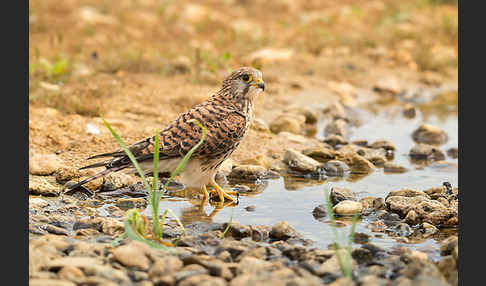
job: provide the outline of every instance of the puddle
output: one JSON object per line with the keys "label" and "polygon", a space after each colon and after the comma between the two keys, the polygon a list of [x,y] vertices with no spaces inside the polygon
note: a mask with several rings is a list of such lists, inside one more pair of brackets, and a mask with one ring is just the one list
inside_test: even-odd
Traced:
{"label": "puddle", "polygon": [[[385,197],[390,191],[405,188],[411,188],[421,190],[442,185],[447,180],[454,187],[458,186],[458,160],[447,156],[445,161],[454,165],[444,168],[437,168],[432,165],[420,166],[412,163],[407,154],[415,143],[411,137],[412,132],[422,123],[428,123],[439,127],[447,132],[449,140],[439,148],[445,152],[452,147],[458,147],[458,121],[456,100],[455,105],[419,108],[415,118],[409,119],[403,116],[401,107],[396,104],[385,106],[368,105],[370,109],[360,109],[361,125],[352,129],[349,141],[366,139],[370,143],[380,139],[385,139],[392,142],[396,148],[393,162],[409,169],[407,173],[397,174],[384,173],[382,168],[376,169],[372,174],[359,178],[329,179],[325,181],[308,180],[297,178],[280,178],[266,181],[259,185],[257,193],[243,194],[240,198],[240,204],[235,207],[226,207],[218,211],[212,206],[199,207],[200,200],[190,201],[184,198],[174,197],[162,200],[160,204],[161,211],[169,207],[185,224],[196,221],[227,223],[233,215],[233,220],[244,224],[263,225],[272,225],[279,221],[284,220],[307,238],[313,240],[316,247],[325,248],[335,240],[329,223],[316,220],[312,213],[315,207],[325,203],[325,185],[349,188],[360,198],[368,196]],[[406,243],[400,242],[384,233],[373,233],[366,228],[369,218],[364,217],[357,225],[356,231],[370,235],[370,242],[387,249],[403,245],[429,253],[433,260],[439,257],[439,240],[453,233],[458,233],[455,229],[442,230],[438,236],[417,243]],[[322,139],[325,122],[321,121],[318,126],[317,138]],[[346,227],[339,227],[339,232],[349,233],[350,220],[339,220],[346,223]],[[144,212],[150,217],[150,206]]]}

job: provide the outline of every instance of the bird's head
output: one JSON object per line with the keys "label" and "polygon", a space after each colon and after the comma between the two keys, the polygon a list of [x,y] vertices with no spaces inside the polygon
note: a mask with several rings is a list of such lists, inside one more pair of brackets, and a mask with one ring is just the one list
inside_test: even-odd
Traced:
{"label": "bird's head", "polygon": [[256,96],[264,90],[264,82],[262,78],[262,72],[258,70],[251,67],[242,67],[232,72],[229,76],[224,79],[222,87],[228,97],[229,96],[232,100],[240,101],[244,100],[248,100],[252,101]]}

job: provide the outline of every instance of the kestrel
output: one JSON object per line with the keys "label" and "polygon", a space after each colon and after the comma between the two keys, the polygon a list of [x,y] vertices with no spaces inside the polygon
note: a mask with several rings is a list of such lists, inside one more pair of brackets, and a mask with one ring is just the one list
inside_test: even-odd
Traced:
{"label": "kestrel", "polygon": [[[206,186],[211,184],[222,203],[225,198],[235,201],[230,195],[236,192],[225,192],[215,181],[215,176],[218,168],[237,148],[249,128],[253,118],[253,102],[256,96],[265,90],[261,71],[250,67],[243,67],[234,71],[223,80],[221,89],[205,101],[182,114],[159,133],[160,142],[159,173],[172,173],[188,151],[200,141],[202,134],[202,129],[196,124],[189,120],[196,119],[207,129],[206,137],[203,143],[195,150],[190,159],[180,173],[180,182],[188,187],[200,189],[206,200],[209,195]],[[68,188],[72,190],[88,182],[111,173],[125,169],[130,172],[135,172],[135,168],[126,154],[122,149],[114,152],[106,153],[93,156],[87,159],[111,157],[107,160],[80,168],[84,169],[103,166],[107,169]],[[129,148],[136,158],[140,166],[145,173],[153,172],[153,156],[155,136],[134,143]]]}

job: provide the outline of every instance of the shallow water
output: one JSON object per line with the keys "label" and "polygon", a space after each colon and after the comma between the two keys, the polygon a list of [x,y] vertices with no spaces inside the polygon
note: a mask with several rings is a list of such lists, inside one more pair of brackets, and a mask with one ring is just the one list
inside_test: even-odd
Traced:
{"label": "shallow water", "polygon": [[[214,207],[207,205],[201,209],[196,200],[192,202],[182,198],[165,199],[160,202],[161,211],[167,208],[172,209],[184,223],[199,221],[228,222],[233,215],[233,220],[246,224],[261,225],[272,225],[278,221],[285,220],[305,237],[314,241],[316,247],[325,248],[335,240],[329,223],[316,220],[311,213],[316,206],[325,203],[325,187],[336,186],[350,188],[360,199],[367,196],[384,197],[391,191],[409,187],[420,190],[440,186],[447,180],[454,187],[458,187],[458,160],[447,156],[445,161],[453,164],[445,168],[438,168],[430,165],[425,167],[413,164],[408,157],[408,153],[414,144],[411,134],[421,123],[429,123],[439,127],[447,132],[449,137],[448,142],[439,148],[445,152],[451,147],[458,147],[458,120],[456,104],[431,108],[424,108],[422,113],[419,109],[415,118],[409,119],[403,116],[401,107],[396,104],[385,106],[371,106],[371,111],[377,107],[378,113],[360,109],[359,114],[361,125],[353,128],[349,141],[366,139],[370,143],[382,138],[392,142],[396,148],[393,163],[409,168],[408,172],[401,174],[385,174],[382,168],[378,168],[371,174],[361,178],[333,178],[325,181],[307,180],[296,178],[280,178],[266,181],[259,186],[260,192],[240,196],[240,204],[234,207],[227,207],[215,212]],[[437,237],[413,244],[400,242],[384,233],[373,233],[366,228],[366,217],[358,222],[356,231],[369,234],[371,242],[387,249],[397,246],[404,245],[427,252],[434,258],[439,257]],[[322,120],[318,125],[317,138],[323,138],[323,132],[326,122]],[[349,233],[349,218],[345,227],[339,227],[338,231]],[[449,229],[440,232],[446,237],[457,230]],[[255,206],[255,211],[246,211],[247,206]],[[150,207],[144,212],[150,217]]]}

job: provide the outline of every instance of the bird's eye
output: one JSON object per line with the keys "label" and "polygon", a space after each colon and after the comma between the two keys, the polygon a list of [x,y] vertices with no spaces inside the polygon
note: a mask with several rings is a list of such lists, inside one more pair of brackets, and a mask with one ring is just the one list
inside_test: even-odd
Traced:
{"label": "bird's eye", "polygon": [[242,79],[246,82],[250,82],[252,80],[252,76],[246,74],[242,76]]}

